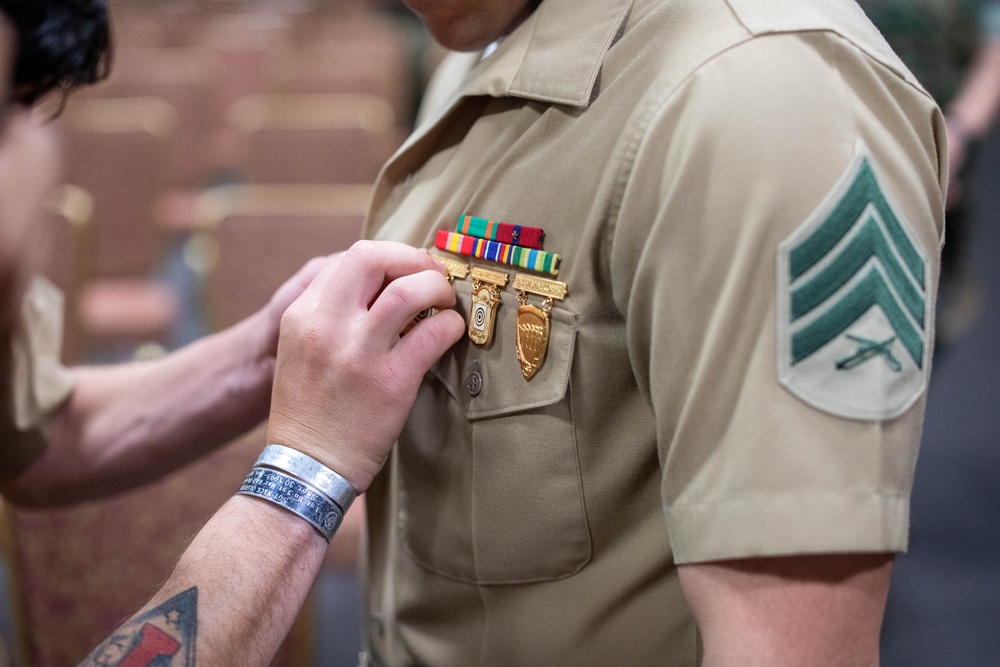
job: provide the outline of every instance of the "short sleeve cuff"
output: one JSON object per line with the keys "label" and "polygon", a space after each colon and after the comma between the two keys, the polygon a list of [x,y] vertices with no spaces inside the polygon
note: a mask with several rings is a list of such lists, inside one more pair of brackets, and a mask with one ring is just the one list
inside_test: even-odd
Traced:
{"label": "short sleeve cuff", "polygon": [[759,557],[829,553],[902,552],[907,549],[909,526],[909,496],[871,495],[820,495],[806,496],[795,494],[742,499],[724,502],[677,506],[666,511],[669,534],[677,564]]}

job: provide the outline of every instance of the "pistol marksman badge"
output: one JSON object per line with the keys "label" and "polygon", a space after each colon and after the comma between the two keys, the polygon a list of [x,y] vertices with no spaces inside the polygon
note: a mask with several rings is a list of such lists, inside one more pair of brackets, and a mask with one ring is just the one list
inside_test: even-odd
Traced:
{"label": "pistol marksman badge", "polygon": [[492,341],[495,324],[495,315],[500,302],[500,288],[506,286],[509,278],[507,273],[492,270],[481,267],[473,267],[470,272],[474,282],[472,290],[472,303],[468,328],[469,337],[473,343],[480,347],[488,346]]}
{"label": "pistol marksman badge", "polygon": [[[567,296],[568,286],[564,283],[518,273],[512,286],[518,291],[519,306],[516,324],[516,353],[524,378],[530,382],[544,362],[549,340],[550,326],[550,313],[554,300],[562,300]],[[541,308],[528,303],[528,293],[545,298]]]}

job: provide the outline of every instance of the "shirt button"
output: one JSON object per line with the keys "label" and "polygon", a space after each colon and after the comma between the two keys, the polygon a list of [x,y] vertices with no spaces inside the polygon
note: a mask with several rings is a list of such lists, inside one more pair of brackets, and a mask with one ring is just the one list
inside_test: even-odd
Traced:
{"label": "shirt button", "polygon": [[472,369],[469,373],[466,380],[466,387],[471,396],[475,397],[479,395],[482,389],[483,383],[480,362],[475,361]]}

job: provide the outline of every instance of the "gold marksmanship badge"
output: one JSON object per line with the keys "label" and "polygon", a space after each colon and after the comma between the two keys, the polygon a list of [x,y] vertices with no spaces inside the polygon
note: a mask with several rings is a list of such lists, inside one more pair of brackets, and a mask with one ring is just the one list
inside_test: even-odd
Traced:
{"label": "gold marksmanship badge", "polygon": [[[517,315],[516,328],[516,354],[524,377],[528,382],[532,379],[544,362],[550,335],[550,313],[554,300],[562,300],[568,295],[568,287],[566,283],[523,274],[516,274],[513,286],[519,292],[518,297],[520,305]],[[527,303],[529,293],[545,298],[541,307]]]}
{"label": "gold marksmanship badge", "polygon": [[436,253],[431,253],[432,257],[443,264],[448,272],[449,283],[455,279],[464,280],[470,274],[470,268],[468,263],[455,260],[451,258],[440,255]]}
{"label": "gold marksmanship badge", "polygon": [[474,282],[472,292],[472,302],[468,330],[469,339],[476,345],[482,347],[488,346],[492,341],[495,326],[497,309],[500,304],[500,289],[508,284],[509,277],[507,273],[479,267],[473,267],[470,272]]}

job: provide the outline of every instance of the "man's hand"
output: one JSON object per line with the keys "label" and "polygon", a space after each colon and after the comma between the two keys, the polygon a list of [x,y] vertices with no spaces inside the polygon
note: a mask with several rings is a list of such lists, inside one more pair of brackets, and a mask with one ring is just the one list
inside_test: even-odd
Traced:
{"label": "man's hand", "polygon": [[330,255],[311,259],[277,289],[263,310],[266,315],[267,325],[267,330],[266,334],[268,343],[267,349],[272,356],[277,353],[280,322],[287,308],[300,296],[316,277],[329,263],[338,263],[343,253],[337,253]]}
{"label": "man's hand", "polygon": [[[422,251],[401,244],[384,242],[360,242],[325,267],[300,297],[286,311],[282,319],[268,437],[269,442],[283,444],[309,454],[345,477],[360,492],[366,489],[383,464],[406,419],[424,374],[451,345],[458,341],[464,330],[463,318],[452,309],[456,299],[440,265]],[[400,332],[418,313],[432,307],[441,309],[401,337]]]}

